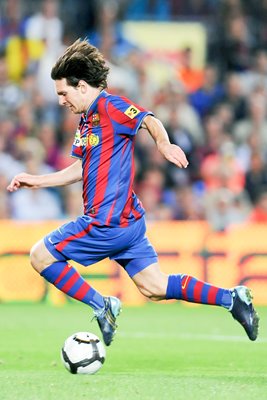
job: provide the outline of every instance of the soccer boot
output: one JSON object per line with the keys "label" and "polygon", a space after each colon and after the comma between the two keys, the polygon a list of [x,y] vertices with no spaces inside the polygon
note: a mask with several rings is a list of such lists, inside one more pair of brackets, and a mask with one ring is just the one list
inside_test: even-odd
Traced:
{"label": "soccer boot", "polygon": [[246,332],[250,340],[254,341],[257,339],[258,333],[259,321],[259,317],[253,306],[252,301],[252,295],[250,290],[245,286],[235,286],[231,291],[233,299],[233,303],[231,308],[229,310],[234,318],[242,325]]}
{"label": "soccer boot", "polygon": [[111,296],[109,297],[104,297],[104,301],[105,305],[104,309],[100,310],[94,312],[96,318],[100,329],[102,333],[103,339],[106,346],[110,345],[116,332],[117,325],[115,320],[121,311],[121,303],[119,299],[115,297]]}

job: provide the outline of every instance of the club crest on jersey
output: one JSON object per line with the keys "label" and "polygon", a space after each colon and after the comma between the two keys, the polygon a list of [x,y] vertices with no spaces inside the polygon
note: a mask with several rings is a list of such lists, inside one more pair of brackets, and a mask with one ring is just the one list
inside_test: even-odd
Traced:
{"label": "club crest on jersey", "polygon": [[98,145],[99,141],[99,136],[95,134],[93,134],[93,133],[89,135],[88,138],[88,143],[90,146],[94,146]]}
{"label": "club crest on jersey", "polygon": [[94,127],[99,125],[100,123],[100,117],[98,113],[94,113],[92,116],[92,126],[94,126]]}
{"label": "club crest on jersey", "polygon": [[132,105],[128,107],[124,113],[126,115],[130,118],[132,119],[136,117],[141,111],[133,105]]}

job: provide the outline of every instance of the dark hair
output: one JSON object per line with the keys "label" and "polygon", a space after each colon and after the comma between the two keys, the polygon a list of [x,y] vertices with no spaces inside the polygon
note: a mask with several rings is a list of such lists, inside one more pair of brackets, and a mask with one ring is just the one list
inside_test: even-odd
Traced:
{"label": "dark hair", "polygon": [[93,87],[98,87],[107,88],[107,78],[109,71],[109,69],[106,64],[103,56],[98,49],[85,40],[77,39],[72,45],[67,48],[62,56],[56,62],[51,71],[51,78],[54,80],[60,80],[65,78],[68,84],[68,85],[76,87],[81,79],[83,80]]}

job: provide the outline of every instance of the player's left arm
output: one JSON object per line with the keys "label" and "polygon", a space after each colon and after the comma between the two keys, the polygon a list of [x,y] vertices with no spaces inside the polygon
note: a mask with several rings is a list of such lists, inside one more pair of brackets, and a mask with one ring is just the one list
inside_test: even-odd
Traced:
{"label": "player's left arm", "polygon": [[162,122],[153,116],[148,115],[143,119],[141,127],[147,129],[155,142],[160,153],[169,161],[181,168],[186,168],[188,165],[188,161],[185,154],[181,148],[175,144],[171,144],[169,139],[168,134],[163,125]]}

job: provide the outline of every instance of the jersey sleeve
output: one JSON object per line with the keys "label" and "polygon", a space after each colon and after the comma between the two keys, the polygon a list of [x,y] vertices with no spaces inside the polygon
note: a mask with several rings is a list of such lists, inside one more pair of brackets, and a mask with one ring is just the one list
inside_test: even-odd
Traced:
{"label": "jersey sleeve", "polygon": [[72,147],[71,155],[72,157],[82,159],[82,153],[81,138],[80,131],[79,127],[76,131],[73,144]]}
{"label": "jersey sleeve", "polygon": [[151,111],[146,110],[138,105],[123,97],[116,97],[109,100],[107,104],[107,111],[110,118],[112,122],[114,129],[117,134],[128,135],[135,135],[140,127],[142,122],[143,118],[148,115],[154,115]]}

